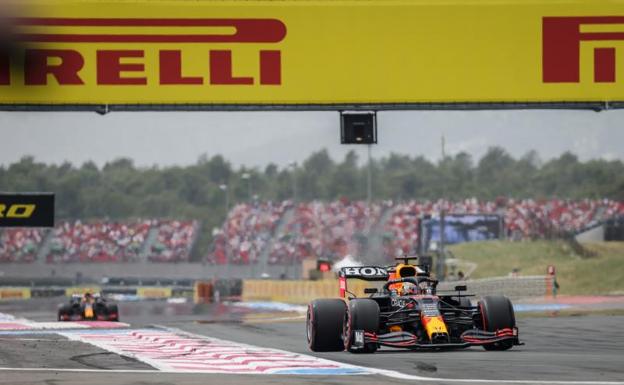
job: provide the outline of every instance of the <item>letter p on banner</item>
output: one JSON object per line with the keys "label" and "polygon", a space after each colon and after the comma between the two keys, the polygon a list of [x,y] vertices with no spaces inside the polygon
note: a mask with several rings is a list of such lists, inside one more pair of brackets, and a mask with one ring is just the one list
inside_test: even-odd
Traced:
{"label": "letter p on banner", "polygon": [[[624,31],[618,31],[624,23],[624,16],[592,16],[588,17],[543,17],[543,83],[580,83],[580,47],[582,42],[601,41],[606,41],[611,43],[624,40]],[[615,68],[615,48],[594,48],[594,83],[612,83],[616,81]],[[616,31],[584,32],[581,26],[612,26]]]}
{"label": "letter p on banner", "polygon": [[7,227],[54,227],[54,193],[0,193],[0,228]]}

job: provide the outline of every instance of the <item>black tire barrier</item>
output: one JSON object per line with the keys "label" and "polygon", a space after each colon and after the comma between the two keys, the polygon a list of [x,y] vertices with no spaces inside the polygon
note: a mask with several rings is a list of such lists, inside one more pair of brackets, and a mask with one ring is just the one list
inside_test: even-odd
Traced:
{"label": "black tire barrier", "polygon": [[241,279],[217,279],[214,284],[214,290],[219,292],[220,298],[227,297],[238,297],[242,296],[242,287],[243,287]]}
{"label": "black tire barrier", "polygon": [[61,297],[65,296],[65,289],[63,288],[35,288],[31,289],[31,297],[34,298],[44,298],[57,297]]}

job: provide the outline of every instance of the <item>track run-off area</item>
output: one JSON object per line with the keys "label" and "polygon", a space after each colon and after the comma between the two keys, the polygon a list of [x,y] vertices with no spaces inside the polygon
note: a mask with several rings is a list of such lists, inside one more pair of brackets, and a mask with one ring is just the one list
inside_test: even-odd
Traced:
{"label": "track run-off area", "polygon": [[56,301],[31,300],[23,302],[0,303],[0,384],[159,384],[286,384],[338,384],[419,383],[443,384],[466,383],[557,384],[624,384],[624,316],[585,315],[579,316],[519,317],[518,324],[524,345],[505,352],[488,352],[478,347],[461,350],[417,352],[383,349],[374,354],[316,353],[309,351],[305,341],[305,326],[303,316],[295,311],[274,313],[237,306],[211,305],[199,309],[189,304],[168,304],[164,302],[122,303],[120,309],[123,323],[118,325],[96,324],[54,325]]}

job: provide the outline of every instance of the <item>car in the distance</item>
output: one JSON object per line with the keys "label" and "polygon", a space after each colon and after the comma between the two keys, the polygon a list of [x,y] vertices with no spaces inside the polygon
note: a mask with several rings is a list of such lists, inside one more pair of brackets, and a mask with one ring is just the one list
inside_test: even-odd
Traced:
{"label": "car in the distance", "polygon": [[71,296],[69,303],[61,305],[58,310],[58,321],[119,321],[119,315],[118,306],[107,302],[105,298],[98,293],[85,293],[84,295],[76,294]]}

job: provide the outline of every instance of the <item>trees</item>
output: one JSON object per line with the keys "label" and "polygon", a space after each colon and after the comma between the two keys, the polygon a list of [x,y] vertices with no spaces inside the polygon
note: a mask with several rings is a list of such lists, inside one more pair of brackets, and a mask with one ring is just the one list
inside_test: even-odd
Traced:
{"label": "trees", "polygon": [[[57,219],[74,218],[87,219],[108,217],[112,219],[173,217],[183,219],[197,219],[203,222],[203,236],[210,238],[211,229],[222,224],[224,217],[225,195],[218,185],[227,183],[230,203],[248,201],[248,181],[241,178],[244,173],[250,174],[254,192],[262,201],[291,199],[293,195],[293,176],[297,178],[298,199],[305,200],[366,199],[366,164],[359,162],[356,153],[351,151],[339,162],[334,161],[325,149],[312,154],[297,167],[279,167],[271,163],[263,169],[245,167],[236,169],[219,154],[210,158],[204,155],[193,166],[137,168],[131,159],[117,159],[99,168],[92,161],[77,167],[68,163],[47,165],[36,161],[34,157],[25,157],[10,165],[0,167],[0,191],[51,191],[56,193]],[[448,156],[435,164],[423,157],[394,154],[373,161],[374,178],[373,195],[376,200],[387,199],[399,200],[418,199],[460,199],[471,197],[482,199],[493,199],[499,196],[522,198],[599,198],[624,199],[624,165],[621,161],[591,160],[583,163],[572,153],[565,153],[542,164],[536,152],[530,152],[516,160],[501,147],[492,147],[475,165],[471,156],[466,153]]]}

